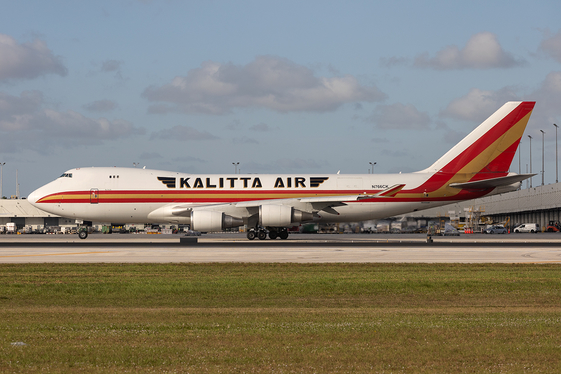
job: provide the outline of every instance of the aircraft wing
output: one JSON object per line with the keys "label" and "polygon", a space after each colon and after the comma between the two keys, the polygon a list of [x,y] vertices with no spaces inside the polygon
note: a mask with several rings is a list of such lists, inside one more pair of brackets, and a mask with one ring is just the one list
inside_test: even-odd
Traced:
{"label": "aircraft wing", "polygon": [[197,210],[206,209],[230,211],[236,209],[245,209],[249,214],[253,214],[257,213],[260,206],[265,205],[285,205],[309,212],[316,211],[325,211],[334,214],[339,214],[331,208],[335,207],[347,205],[347,202],[359,201],[368,199],[379,198],[387,198],[395,196],[406,184],[397,184],[375,194],[336,195],[330,196],[320,196],[283,199],[257,200],[245,201],[222,204],[204,205],[195,207],[176,204],[172,209],[172,215],[189,215],[192,210]]}
{"label": "aircraft wing", "polygon": [[342,203],[350,201],[357,201],[381,197],[394,197],[406,184],[397,184],[375,194],[366,194],[338,196],[328,196],[320,197],[322,196],[314,197],[303,198],[297,199],[302,202],[315,203],[334,202],[338,202]]}
{"label": "aircraft wing", "polygon": [[538,174],[515,174],[513,175],[506,175],[508,176],[477,181],[460,183],[453,183],[448,186],[461,189],[486,189],[498,187],[508,185],[515,183],[520,182]]}
{"label": "aircraft wing", "polygon": [[332,214],[339,214],[333,207],[346,205],[346,202],[357,201],[376,198],[386,198],[395,196],[406,184],[397,184],[375,194],[348,195],[344,196],[331,196],[300,198],[299,201],[305,203],[311,203],[314,210],[319,211],[323,211]]}

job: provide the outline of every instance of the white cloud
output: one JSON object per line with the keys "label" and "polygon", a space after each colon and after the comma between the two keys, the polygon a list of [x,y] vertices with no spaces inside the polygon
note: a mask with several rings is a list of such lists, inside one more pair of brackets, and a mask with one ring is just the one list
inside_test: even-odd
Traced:
{"label": "white cloud", "polygon": [[0,34],[0,81],[16,80],[21,79],[31,79],[48,74],[57,74],[63,76],[67,75],[67,70],[61,60],[60,56],[55,56],[47,47],[45,42],[37,39],[29,43],[18,44],[16,40],[10,36],[5,34]]}
{"label": "white cloud", "polygon": [[378,129],[413,129],[418,130],[428,128],[430,122],[430,116],[425,112],[419,112],[413,105],[409,104],[406,105],[399,103],[388,105],[379,105],[368,119],[369,121],[374,123]]}
{"label": "white cloud", "polygon": [[507,87],[496,91],[488,91],[475,88],[471,89],[468,94],[458,99],[452,101],[440,114],[443,117],[479,122],[484,120],[508,101],[519,100],[519,97],[512,88]]}
{"label": "white cloud", "polygon": [[335,77],[316,77],[312,70],[283,58],[272,56],[261,56],[243,67],[231,63],[225,64],[209,61],[202,64],[200,68],[192,69],[183,77],[175,77],[171,82],[160,87],[150,86],[144,92],[142,96],[155,104],[148,109],[152,113],[164,113],[172,111],[191,113],[224,114],[230,112],[235,108],[268,108],[279,112],[308,111],[322,112],[335,110],[345,103],[382,101],[386,96],[374,86],[362,86],[356,78],[350,75]]}
{"label": "white cloud", "polygon": [[439,70],[466,69],[480,69],[503,68],[509,68],[521,65],[524,61],[515,59],[511,54],[503,50],[495,34],[488,32],[482,32],[472,36],[469,40],[464,48],[460,49],[455,45],[447,47],[438,52],[435,57],[430,58],[427,52],[416,57],[414,65],[423,68],[431,68]]}
{"label": "white cloud", "polygon": [[10,145],[17,144],[18,149],[34,149],[43,154],[56,147],[67,148],[82,145],[99,144],[106,140],[116,139],[144,133],[144,129],[137,129],[130,122],[123,120],[109,120],[104,118],[92,119],[73,111],[59,112],[52,109],[43,107],[44,102],[42,93],[38,91],[25,91],[19,97],[0,92],[0,136],[3,146],[7,145],[6,139],[10,139]]}
{"label": "white cloud", "polygon": [[550,31],[546,31],[546,38],[540,43],[539,50],[540,50],[550,57],[561,63],[561,29],[557,34],[551,35]]}
{"label": "white cloud", "polygon": [[509,101],[535,101],[536,104],[530,120],[529,128],[535,128],[535,124],[539,125],[542,129],[552,125],[554,123],[561,124],[561,107],[559,104],[561,101],[561,71],[548,73],[536,90],[527,94],[522,94],[518,93],[511,87],[505,87],[495,91],[488,91],[475,88],[471,89],[468,94],[451,102],[440,114],[441,117],[445,117],[463,120],[467,120],[480,123],[504,104]]}

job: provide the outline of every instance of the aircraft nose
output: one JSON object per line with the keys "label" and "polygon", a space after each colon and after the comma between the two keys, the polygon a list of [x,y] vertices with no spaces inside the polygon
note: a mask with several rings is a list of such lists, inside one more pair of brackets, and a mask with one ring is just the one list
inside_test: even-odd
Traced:
{"label": "aircraft nose", "polygon": [[40,189],[37,189],[29,194],[27,198],[28,202],[30,202],[33,206],[41,197]]}

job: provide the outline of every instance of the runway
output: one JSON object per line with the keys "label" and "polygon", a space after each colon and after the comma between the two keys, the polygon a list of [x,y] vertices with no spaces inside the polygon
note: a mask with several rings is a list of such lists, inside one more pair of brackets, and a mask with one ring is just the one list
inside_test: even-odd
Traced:
{"label": "runway", "polygon": [[288,240],[248,241],[243,234],[211,234],[198,237],[197,244],[180,244],[180,235],[149,235],[115,234],[109,235],[95,234],[82,241],[75,235],[0,235],[0,263],[125,263],[244,262],[341,263],[345,262],[368,263],[561,263],[561,233],[543,233],[539,234],[481,235],[463,235],[459,237],[433,237],[434,243],[426,243],[426,235],[420,234],[397,235],[331,234],[292,234]]}

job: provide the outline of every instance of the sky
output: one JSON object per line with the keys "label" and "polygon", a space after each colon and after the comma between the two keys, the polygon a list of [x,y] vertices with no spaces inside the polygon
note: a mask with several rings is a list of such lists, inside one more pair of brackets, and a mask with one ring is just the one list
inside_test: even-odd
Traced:
{"label": "sky", "polygon": [[[504,103],[511,100],[531,100],[537,103],[510,171],[525,172],[530,162],[530,138],[533,173],[541,171],[543,150],[545,184],[556,181],[556,124],[561,125],[561,4],[557,1],[220,1],[174,0],[18,1],[0,0],[0,162],[3,166],[3,195],[16,195],[16,169],[21,197],[73,168],[95,166],[141,167],[190,173],[233,173],[237,165],[241,173],[352,174],[413,172],[428,167]],[[540,174],[533,179],[534,186],[542,183]]]}

